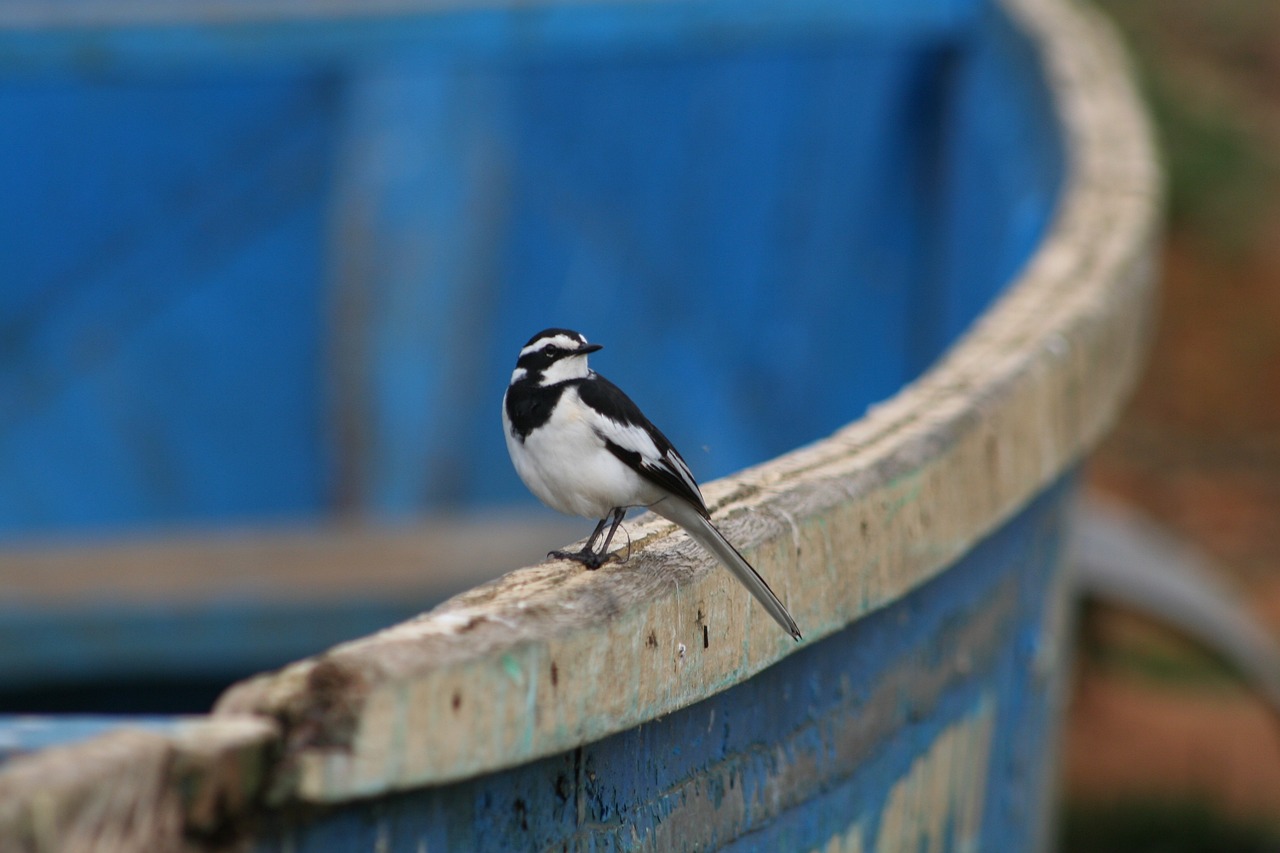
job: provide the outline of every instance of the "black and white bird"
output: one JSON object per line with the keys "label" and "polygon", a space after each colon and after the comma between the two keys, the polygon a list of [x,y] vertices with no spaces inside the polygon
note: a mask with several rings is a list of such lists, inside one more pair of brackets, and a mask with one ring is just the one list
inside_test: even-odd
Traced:
{"label": "black and white bird", "polygon": [[589,368],[587,355],[602,348],[574,330],[551,328],[537,334],[522,348],[503,401],[504,430],[511,459],[522,481],[544,504],[564,514],[601,519],[580,552],[553,551],[549,556],[575,560],[594,570],[606,560],[610,543],[628,508],[646,507],[680,526],[724,564],[794,639],[802,639],[797,624],[767,583],[713,525],[698,485],[682,456],[624,392]]}

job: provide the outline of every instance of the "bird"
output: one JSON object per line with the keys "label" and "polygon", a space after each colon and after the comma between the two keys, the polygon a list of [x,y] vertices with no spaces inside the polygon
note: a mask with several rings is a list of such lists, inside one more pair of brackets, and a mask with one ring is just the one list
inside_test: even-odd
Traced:
{"label": "bird", "polygon": [[551,327],[536,334],[523,346],[503,397],[502,414],[506,443],[515,470],[528,489],[547,506],[563,514],[600,520],[580,551],[552,551],[547,556],[579,562],[594,570],[607,561],[609,546],[628,509],[644,506],[680,526],[733,573],[773,618],[796,641],[803,639],[797,623],[763,578],[713,524],[701,491],[687,463],[668,439],[621,389],[589,367],[587,356],[604,348],[575,330]]}

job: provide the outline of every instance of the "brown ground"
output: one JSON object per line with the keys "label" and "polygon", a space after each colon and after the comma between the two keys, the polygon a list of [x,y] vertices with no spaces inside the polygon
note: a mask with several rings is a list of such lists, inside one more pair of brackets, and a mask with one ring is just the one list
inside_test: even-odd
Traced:
{"label": "brown ground", "polygon": [[1264,705],[1237,691],[1199,690],[1145,684],[1130,677],[1095,672],[1081,680],[1073,699],[1069,744],[1072,758],[1067,762],[1066,791],[1077,801],[1092,803],[1162,799],[1176,803],[1203,802],[1236,818],[1252,820],[1274,816],[1280,808],[1280,727]]}
{"label": "brown ground", "polygon": [[[1244,593],[1250,606],[1280,638],[1280,3],[1264,0],[1098,0],[1105,12],[1119,20],[1142,70],[1161,134],[1170,189],[1169,237],[1163,251],[1165,275],[1162,320],[1145,378],[1122,421],[1089,466],[1089,484],[1141,508],[1184,535],[1219,562],[1228,579]],[[1067,798],[1098,803],[1125,795],[1204,798],[1236,815],[1280,821],[1280,725],[1256,700],[1221,677],[1208,677],[1194,663],[1179,676],[1153,675],[1148,665],[1116,665],[1115,660],[1148,660],[1153,647],[1179,657],[1178,644],[1160,639],[1122,614],[1103,613],[1092,616],[1070,714],[1065,762]]]}

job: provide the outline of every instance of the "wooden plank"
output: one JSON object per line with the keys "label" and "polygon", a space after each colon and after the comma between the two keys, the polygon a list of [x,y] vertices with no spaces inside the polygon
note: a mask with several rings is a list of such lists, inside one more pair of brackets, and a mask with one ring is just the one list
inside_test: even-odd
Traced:
{"label": "wooden plank", "polygon": [[[534,562],[580,533],[581,525],[549,513],[512,513],[437,518],[399,526],[356,523],[178,533],[146,539],[87,540],[75,545],[49,543],[0,549],[5,594],[0,606],[0,693],[14,710],[31,710],[40,690],[79,683],[134,682],[134,693],[166,679],[174,688],[174,708],[205,711],[218,685],[305,656],[417,614],[464,590],[499,576],[507,567]],[[182,682],[194,692],[184,701],[175,691]],[[140,693],[130,700],[134,709],[148,707]]]}
{"label": "wooden plank", "polygon": [[0,774],[0,840],[5,850],[58,851],[152,850],[170,852],[206,849],[199,841],[225,827],[230,816],[243,814],[261,789],[266,778],[268,750],[277,733],[272,723],[261,718],[226,718],[191,722],[171,737],[139,729],[123,729],[78,745],[55,747],[11,761]]}
{"label": "wooden plank", "polygon": [[33,541],[0,549],[4,568],[5,606],[47,608],[125,604],[138,606],[199,604],[233,599],[300,604],[399,596],[444,597],[498,576],[506,566],[537,560],[581,531],[581,525],[547,512],[513,512],[434,517],[401,524],[347,523],[222,528],[215,532],[192,530],[142,538],[87,538],[79,542]]}
{"label": "wooden plank", "polygon": [[[828,439],[713,484],[705,491],[714,516],[777,590],[813,642],[905,595],[941,571],[1072,464],[1108,426],[1141,366],[1151,325],[1152,253],[1159,197],[1149,132],[1111,37],[1086,15],[1044,0],[1010,2],[1017,20],[1037,36],[1065,129],[1071,176],[1052,229],[1014,285],[939,364],[904,391]],[[440,784],[545,756],[654,719],[748,678],[797,650],[711,561],[665,523],[647,517],[632,528],[631,561],[592,573],[558,562],[527,568],[461,596],[418,619],[233,688],[220,703],[219,713],[263,713],[285,722],[289,746],[276,798],[331,802],[426,784]]]}

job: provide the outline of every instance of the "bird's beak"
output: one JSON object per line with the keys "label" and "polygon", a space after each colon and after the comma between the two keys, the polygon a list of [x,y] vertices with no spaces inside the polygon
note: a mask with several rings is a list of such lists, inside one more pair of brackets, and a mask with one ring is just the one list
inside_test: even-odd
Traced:
{"label": "bird's beak", "polygon": [[579,348],[576,352],[577,355],[585,355],[602,349],[604,347],[600,344],[585,344]]}

